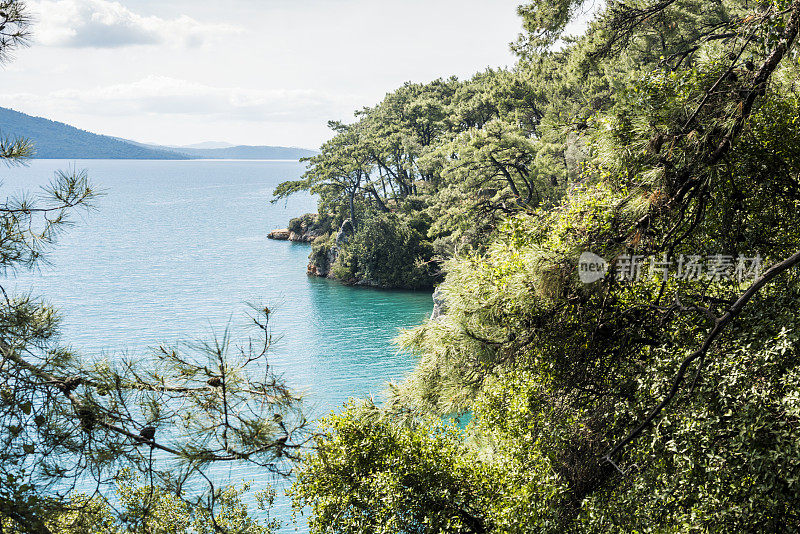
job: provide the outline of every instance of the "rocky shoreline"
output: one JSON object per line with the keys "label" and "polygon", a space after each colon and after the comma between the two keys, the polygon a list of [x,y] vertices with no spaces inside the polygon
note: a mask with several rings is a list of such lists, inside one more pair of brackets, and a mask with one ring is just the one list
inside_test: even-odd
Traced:
{"label": "rocky shoreline", "polygon": [[303,232],[298,233],[287,228],[282,229],[277,229],[272,231],[267,235],[268,239],[283,241],[287,241],[307,243],[312,243],[319,237],[324,235],[324,233],[320,231]]}
{"label": "rocky shoreline", "polygon": [[364,277],[354,277],[349,273],[337,267],[336,262],[341,252],[355,233],[352,223],[349,219],[345,219],[339,227],[331,227],[329,223],[321,223],[319,217],[315,214],[307,214],[291,220],[287,228],[276,229],[270,232],[267,237],[272,240],[312,244],[308,259],[307,274],[311,276],[326,278],[340,282],[346,285],[370,287],[388,289],[409,289],[401,286],[383,284],[376,280]]}
{"label": "rocky shoreline", "polygon": [[[336,245],[342,242],[344,233],[344,227],[338,231],[334,240],[331,231],[319,225],[319,220],[316,214],[307,214],[291,220],[288,227],[271,231],[267,237],[273,240],[312,244],[314,245],[309,255],[309,262],[307,268],[307,275],[338,280],[331,272],[331,267],[334,263],[338,255],[338,249]],[[347,221],[347,228],[352,228]]]}
{"label": "rocky shoreline", "polygon": [[316,214],[305,214],[303,216],[291,219],[287,228],[276,229],[270,232],[267,237],[273,240],[277,240],[308,243],[314,242],[319,238],[325,237],[330,233],[330,229],[321,224],[319,218]]}

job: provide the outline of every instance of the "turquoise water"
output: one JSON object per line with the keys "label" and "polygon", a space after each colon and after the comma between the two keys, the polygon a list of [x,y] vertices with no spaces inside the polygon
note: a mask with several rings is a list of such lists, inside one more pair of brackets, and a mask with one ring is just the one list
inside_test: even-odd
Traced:
{"label": "turquoise water", "polygon": [[[49,255],[50,263],[38,272],[19,274],[1,283],[12,292],[32,292],[59,308],[63,314],[63,340],[88,357],[146,354],[149,347],[186,340],[208,339],[227,328],[246,324],[247,302],[267,305],[275,311],[272,324],[279,338],[270,360],[291,386],[306,392],[312,416],[331,412],[351,397],[380,396],[387,381],[402,378],[415,364],[407,355],[397,353],[390,343],[399,328],[418,324],[431,312],[431,294],[351,288],[305,275],[309,245],[266,240],[268,231],[285,226],[289,218],[315,210],[315,199],[302,195],[276,205],[269,204],[272,190],[281,181],[298,177],[303,167],[295,161],[131,161],[109,160],[68,161],[36,160],[27,167],[0,170],[4,196],[35,190],[46,183],[57,169],[87,169],[94,185],[105,193],[95,201],[96,210],[80,215]],[[233,467],[225,471],[232,483],[246,478],[257,482],[269,480],[267,475]],[[273,514],[286,523],[290,516],[287,500],[280,497]]]}

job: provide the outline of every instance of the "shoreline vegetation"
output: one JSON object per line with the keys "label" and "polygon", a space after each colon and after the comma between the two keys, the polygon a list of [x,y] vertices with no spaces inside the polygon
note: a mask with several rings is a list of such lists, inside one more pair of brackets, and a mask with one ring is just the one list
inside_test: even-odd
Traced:
{"label": "shoreline vegetation", "polygon": [[[554,126],[545,125],[536,100],[542,90],[540,81],[527,72],[489,69],[463,81],[453,77],[422,84],[408,83],[388,95],[378,105],[357,111],[354,123],[328,122],[335,136],[321,147],[319,154],[302,160],[308,167],[300,179],[282,183],[275,189],[273,202],[303,190],[319,196],[318,212],[293,220],[286,229],[272,234],[272,239],[312,242],[308,273],[335,279],[347,284],[391,288],[431,290],[445,278],[444,264],[458,254],[484,254],[504,219],[514,214],[551,208],[578,179],[581,164],[585,160],[584,141],[573,135],[564,135]],[[547,139],[544,149],[535,137]]]}
{"label": "shoreline vegetation", "polygon": [[[303,178],[279,185],[274,200],[303,190],[319,196],[318,212],[293,221],[281,237],[313,241],[309,270],[350,284],[375,283],[390,287],[436,287],[437,309],[425,323],[400,333],[397,344],[419,358],[409,378],[390,386],[385,404],[355,400],[324,420],[292,489],[296,510],[310,509],[310,532],[552,533],[797,531],[800,524],[800,359],[800,276],[800,128],[799,0],[641,1],[599,3],[586,31],[574,37],[564,33],[587,3],[575,0],[532,0],[519,8],[525,31],[512,46],[520,60],[510,69],[487,70],[465,80],[442,78],[426,84],[407,83],[347,123],[329,122],[334,135],[307,164]],[[581,257],[591,257],[603,270],[582,281]],[[459,415],[470,415],[465,429],[445,422]]]}
{"label": "shoreline vegetation", "polygon": [[[800,318],[800,0],[633,0],[622,2],[531,0],[518,8],[524,30],[512,47],[519,60],[513,67],[401,86],[348,122],[329,122],[334,136],[305,161],[306,173],[275,188],[273,202],[302,191],[318,197],[317,212],[294,219],[271,238],[311,242],[309,272],[354,285],[414,289],[435,287],[436,309],[428,320],[399,334],[396,345],[417,358],[414,370],[402,382],[389,384],[385,402],[355,398],[310,428],[299,399],[265,361],[272,341],[269,307],[253,309],[257,340],[236,348],[220,341],[181,349],[159,348],[156,371],[131,361],[124,366],[89,366],[58,343],[55,311],[28,298],[0,301],[3,323],[0,409],[0,521],[34,534],[72,517],[98,524],[110,514],[107,500],[99,498],[100,520],[51,496],[54,489],[89,472],[108,482],[121,463],[150,476],[131,509],[107,531],[142,531],[159,489],[183,498],[184,480],[205,476],[210,492],[191,503],[207,514],[216,532],[251,532],[254,527],[236,494],[225,500],[204,471],[219,462],[243,461],[294,481],[289,492],[297,516],[307,515],[311,534],[484,534],[797,532],[800,528]],[[1,258],[2,267],[35,266],[40,259],[32,218],[57,226],[94,194],[84,175],[61,175],[52,186],[50,211],[8,200],[0,212],[9,236]],[[140,445],[181,460],[182,473],[157,472]],[[15,163],[29,155],[29,144],[3,145],[2,156]],[[589,3],[596,8],[580,35],[566,33]],[[232,518],[235,526],[222,529],[214,520]],[[7,9],[24,30],[28,20]]]}
{"label": "shoreline vegetation", "polygon": [[381,278],[369,278],[361,276],[356,276],[338,262],[341,251],[347,249],[350,239],[353,234],[352,226],[348,218],[336,232],[332,232],[329,226],[319,222],[318,214],[307,214],[300,217],[291,219],[287,228],[273,230],[267,235],[268,239],[309,244],[311,248],[307,270],[308,275],[335,280],[346,285],[357,286],[363,286],[384,289],[433,290],[432,284],[423,283],[408,285],[402,283],[396,284]]}

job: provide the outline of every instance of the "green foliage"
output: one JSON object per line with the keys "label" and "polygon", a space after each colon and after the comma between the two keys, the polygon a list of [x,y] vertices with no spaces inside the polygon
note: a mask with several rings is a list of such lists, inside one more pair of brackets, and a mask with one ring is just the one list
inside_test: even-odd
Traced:
{"label": "green foliage", "polygon": [[0,3],[0,64],[9,60],[16,49],[27,45],[30,37],[30,28],[31,18],[29,14],[25,3],[18,0],[2,0]]}
{"label": "green foliage", "polygon": [[312,533],[361,533],[366,534],[487,532],[490,520],[484,511],[491,501],[493,480],[491,471],[482,469],[482,462],[463,445],[458,428],[430,419],[423,424],[400,425],[384,416],[371,403],[350,403],[341,414],[331,416],[322,421],[320,428],[323,432],[315,440],[315,454],[306,460],[291,491],[297,512],[307,506],[311,508],[310,528]]}
{"label": "green foliage", "polygon": [[[425,209],[431,219],[427,237],[451,254],[440,290],[447,312],[401,335],[399,343],[420,357],[411,377],[391,389],[389,402],[350,442],[371,443],[387,433],[438,427],[425,419],[468,413],[472,418],[458,452],[479,477],[491,472],[492,486],[477,485],[476,513],[491,532],[691,532],[794,531],[798,523],[799,415],[797,307],[800,300],[800,153],[797,42],[800,19],[800,2],[693,1],[606,3],[583,36],[552,49],[581,2],[533,2],[521,9],[527,33],[517,46],[523,57],[512,75],[483,75],[455,90],[451,123],[468,125],[423,155],[422,166],[435,171]],[[757,256],[769,273],[757,281],[723,277],[676,277],[677,265],[690,256]],[[312,487],[315,481],[368,480],[373,476],[350,449],[331,447],[312,459],[302,487]],[[589,250],[607,259],[613,270],[601,280],[587,285],[578,279],[578,258]],[[650,264],[671,263],[671,273],[627,279],[616,260],[635,254]],[[322,527],[347,531],[349,516],[340,498],[329,508],[313,508]],[[455,246],[470,233],[470,218],[488,229],[469,246]],[[388,508],[367,498],[359,518]],[[318,443],[336,442],[338,428],[328,429]],[[529,89],[527,100],[508,88],[520,85]],[[475,206],[492,204],[495,208],[476,217]],[[539,202],[528,202],[527,190],[540,191]],[[480,96],[487,82],[503,89]],[[447,201],[471,207],[461,212]],[[347,486],[330,485],[345,496]],[[405,471],[388,467],[389,476]],[[389,517],[404,517],[398,508]]]}
{"label": "green foliage", "polygon": [[361,284],[392,288],[408,288],[415,289],[431,287],[436,276],[436,272],[427,259],[431,256],[430,246],[424,241],[423,236],[403,219],[393,214],[376,214],[363,221],[361,225],[339,254],[333,268],[336,277],[345,281],[354,280]]}
{"label": "green foliage", "polygon": [[198,534],[212,534],[220,531],[241,534],[268,534],[275,531],[279,526],[276,521],[270,521],[267,511],[274,501],[275,493],[271,488],[255,494],[260,510],[267,515],[264,521],[255,520],[248,514],[248,506],[241,501],[242,496],[250,491],[250,483],[245,483],[240,488],[230,487],[219,489],[214,498],[218,500],[214,517],[202,508],[196,508],[157,487],[143,486],[135,487],[131,480],[123,480],[119,485],[118,493],[121,505],[125,508],[122,517],[128,520],[122,524],[128,532],[146,532],[154,534],[166,534],[178,532],[190,532]]}
{"label": "green foliage", "polygon": [[535,0],[519,7],[518,12],[522,19],[525,33],[521,35],[515,46],[515,51],[519,54],[534,54],[552,45],[560,38],[568,23],[572,20],[576,10],[586,3],[584,0]]}
{"label": "green foliage", "polygon": [[18,137],[13,139],[8,138],[0,139],[0,159],[6,161],[9,165],[13,165],[24,159],[32,157],[34,152],[33,145],[28,139]]}
{"label": "green foliage", "polygon": [[[46,529],[61,534],[178,534],[215,534],[219,532],[242,534],[269,534],[278,530],[279,522],[269,519],[268,510],[274,500],[275,494],[272,488],[255,494],[259,507],[266,519],[259,521],[250,518],[247,505],[242,500],[242,496],[250,491],[250,484],[244,483],[240,488],[228,487],[218,490],[216,496],[218,513],[212,516],[206,509],[192,507],[185,501],[159,487],[139,485],[140,481],[128,471],[123,471],[118,478],[115,502],[114,506],[97,497],[91,498],[82,494],[72,496],[65,510],[57,513],[45,520]],[[26,531],[17,522],[1,519],[4,532],[15,534]]]}
{"label": "green foliage", "polygon": [[[593,532],[651,531],[668,532],[726,532],[750,530],[755,525],[766,531],[779,531],[798,522],[798,481],[796,473],[800,472],[798,444],[798,352],[797,317],[787,314],[784,306],[795,301],[776,295],[777,306],[763,303],[764,309],[747,317],[749,333],[743,332],[726,345],[727,350],[709,362],[696,395],[676,412],[664,418],[650,437],[631,453],[631,461],[636,463],[626,483],[600,492],[587,500],[581,521]],[[673,369],[656,370],[649,387],[666,387],[657,383]],[[677,360],[665,354],[664,363]]]}
{"label": "green foliage", "polygon": [[[564,192],[572,176],[565,165],[566,137],[556,129],[534,136],[544,115],[541,106],[545,90],[535,86],[529,74],[513,71],[485,71],[468,80],[440,79],[427,84],[408,83],[390,94],[377,106],[359,111],[353,124],[329,123],[336,134],[315,157],[307,159],[308,169],[301,179],[280,184],[275,192],[276,200],[305,189],[320,196],[318,212],[321,220],[331,220],[333,229],[349,218],[357,230],[364,224],[374,230],[379,226],[392,230],[404,224],[386,224],[386,214],[393,214],[421,235],[422,245],[409,251],[402,248],[408,240],[386,235],[380,256],[403,260],[403,269],[415,272],[404,280],[397,271],[401,265],[364,269],[361,265],[375,262],[375,245],[359,248],[341,247],[348,262],[331,271],[336,277],[350,283],[372,283],[411,288],[430,286],[431,277],[420,272],[420,264],[440,261],[462,248],[480,248],[506,216],[554,203]],[[372,255],[368,258],[355,258],[361,251]]]}

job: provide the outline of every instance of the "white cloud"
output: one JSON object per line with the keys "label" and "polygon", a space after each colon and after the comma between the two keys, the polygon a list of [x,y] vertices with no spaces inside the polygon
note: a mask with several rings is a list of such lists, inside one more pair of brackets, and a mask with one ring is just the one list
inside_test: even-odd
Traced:
{"label": "white cloud", "polygon": [[40,113],[57,110],[99,116],[127,116],[147,114],[169,116],[179,115],[250,121],[318,121],[350,114],[356,103],[356,98],[348,95],[335,95],[311,89],[305,90],[267,90],[220,87],[163,76],[149,76],[133,83],[119,84],[87,90],[68,89],[58,90],[42,95],[25,93],[9,94],[0,94],[0,105]]}
{"label": "white cloud", "polygon": [[144,16],[132,11],[119,2],[107,0],[41,0],[32,4],[32,9],[37,15],[38,20],[34,30],[36,40],[44,45],[80,48],[117,48],[126,46],[167,44],[180,46],[195,47],[217,38],[241,32],[238,28],[224,24],[207,24],[199,22],[186,15],[170,20],[154,16]]}

